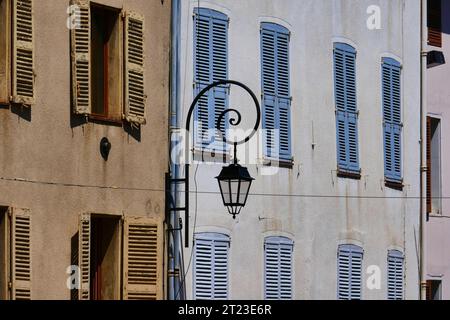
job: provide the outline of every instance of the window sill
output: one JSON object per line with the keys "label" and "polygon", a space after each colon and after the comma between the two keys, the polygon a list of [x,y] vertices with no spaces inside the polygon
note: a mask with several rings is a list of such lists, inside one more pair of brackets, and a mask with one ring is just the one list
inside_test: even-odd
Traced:
{"label": "window sill", "polygon": [[117,117],[108,117],[100,115],[90,114],[89,113],[88,118],[90,121],[102,124],[107,124],[121,126],[122,124],[123,123],[121,118]]}
{"label": "window sill", "polygon": [[403,181],[398,181],[385,179],[385,186],[392,189],[400,191],[404,190],[403,189]]}
{"label": "window sill", "polygon": [[350,171],[337,168],[337,176],[341,178],[346,178],[350,179],[359,180],[361,179],[361,170],[357,171]]}
{"label": "window sill", "polygon": [[294,160],[292,158],[291,160],[277,159],[263,158],[262,160],[262,164],[265,166],[271,166],[283,168],[292,169],[294,164]]}
{"label": "window sill", "polygon": [[193,160],[197,161],[208,162],[228,163],[231,159],[231,155],[229,153],[221,151],[216,151],[208,149],[194,148],[193,155]]}

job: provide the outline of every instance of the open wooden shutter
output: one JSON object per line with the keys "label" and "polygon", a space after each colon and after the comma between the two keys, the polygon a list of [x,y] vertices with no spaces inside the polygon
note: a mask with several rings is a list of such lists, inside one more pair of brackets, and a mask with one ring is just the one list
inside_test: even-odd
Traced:
{"label": "open wooden shutter", "polygon": [[202,233],[195,235],[194,258],[194,298],[202,300],[228,299],[228,255],[230,242],[228,236],[222,234],[212,233]]}
{"label": "open wooden shutter", "polygon": [[78,257],[80,272],[80,286],[78,290],[78,300],[90,300],[90,261],[91,239],[91,218],[90,214],[85,214],[81,214],[79,220],[79,228],[78,253],[79,257]]}
{"label": "open wooden shutter", "polygon": [[31,230],[31,218],[29,210],[23,209],[10,208],[11,220],[11,271],[11,297],[15,300],[31,300]]}
{"label": "open wooden shutter", "polygon": [[265,299],[281,299],[285,300],[292,299],[292,260],[293,242],[289,239],[282,237],[268,237],[265,241],[265,285],[264,289],[265,291],[264,295]]}
{"label": "open wooden shutter", "polygon": [[432,293],[432,280],[426,280],[426,300],[433,300]]}
{"label": "open wooden shutter", "polygon": [[363,251],[360,247],[353,245],[340,245],[338,251],[338,299],[350,300],[361,299],[362,275],[362,267]]}
{"label": "open wooden shutter", "polygon": [[441,47],[442,45],[442,24],[441,9],[442,3],[441,5],[441,0],[427,0],[428,14],[428,44],[432,46]]}
{"label": "open wooden shutter", "polygon": [[33,0],[13,0],[13,52],[12,75],[13,79],[12,94],[12,102],[27,105],[32,105],[35,101],[35,82],[34,59],[34,45],[33,4]]}
{"label": "open wooden shutter", "polygon": [[162,240],[163,235],[162,222],[150,218],[138,217],[125,217],[124,224],[123,263],[123,298],[127,300],[158,300],[163,298],[162,293],[162,268],[163,244]]}
{"label": "open wooden shutter", "polygon": [[338,168],[343,171],[359,173],[358,129],[357,122],[358,118],[356,98],[356,53],[355,49],[348,45],[341,43],[336,43],[334,49],[334,72],[335,92],[336,114],[336,127]]}
{"label": "open wooden shutter", "polygon": [[403,263],[404,259],[403,255],[400,251],[396,250],[390,250],[388,253],[388,268],[387,272],[388,296],[387,296],[389,300],[403,300]]}
{"label": "open wooden shutter", "polygon": [[127,12],[125,19],[125,111],[125,119],[130,122],[140,124],[146,124],[146,112],[145,108],[146,100],[144,78],[144,18],[143,16],[133,12]]}
{"label": "open wooden shutter", "polygon": [[78,15],[75,17],[80,23],[80,25],[71,30],[71,52],[72,74],[72,98],[73,112],[76,114],[91,114],[91,91],[90,80],[91,76],[90,55],[90,41],[91,37],[90,20],[90,0],[71,0],[71,4],[78,6],[79,10],[80,11],[72,13]]}
{"label": "open wooden shutter", "polygon": [[432,190],[431,185],[432,187],[432,175],[431,148],[431,141],[432,137],[431,130],[431,117],[427,117],[426,122],[426,163],[427,167],[426,176],[426,206],[427,214],[430,214],[432,211]]}
{"label": "open wooden shutter", "polygon": [[10,68],[11,40],[11,20],[10,1],[0,1],[0,104],[9,104],[10,100],[11,76]]}
{"label": "open wooden shutter", "polygon": [[382,96],[383,116],[384,140],[385,176],[387,180],[398,182],[402,181],[401,164],[401,134],[402,130],[401,115],[401,99],[400,74],[401,70],[400,63],[393,59],[389,58],[383,58],[382,69]]}

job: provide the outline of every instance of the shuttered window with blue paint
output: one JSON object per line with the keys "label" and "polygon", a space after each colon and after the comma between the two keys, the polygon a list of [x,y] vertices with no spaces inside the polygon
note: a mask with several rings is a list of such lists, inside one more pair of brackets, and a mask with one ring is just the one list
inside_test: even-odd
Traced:
{"label": "shuttered window with blue paint", "polygon": [[260,43],[261,51],[261,63],[263,118],[263,126],[264,156],[270,159],[292,161],[291,142],[291,106],[289,64],[289,47],[290,35],[287,29],[277,24],[271,23],[262,23]]}
{"label": "shuttered window with blue paint", "polygon": [[334,43],[334,80],[335,94],[336,116],[336,125],[337,157],[338,169],[340,173],[360,174],[358,143],[358,115],[356,93],[356,51],[352,46],[342,43]]}

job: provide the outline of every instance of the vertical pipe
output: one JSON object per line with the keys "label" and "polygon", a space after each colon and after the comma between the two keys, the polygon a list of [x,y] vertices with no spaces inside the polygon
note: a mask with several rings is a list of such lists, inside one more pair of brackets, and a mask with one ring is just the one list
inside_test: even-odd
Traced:
{"label": "vertical pipe", "polygon": [[[181,0],[172,0],[171,11],[171,58],[170,81],[170,130],[169,134],[170,142],[170,146],[169,155],[172,156],[171,151],[176,149],[178,142],[182,118],[180,100],[180,43],[181,21]],[[169,293],[168,296],[169,300],[179,299],[183,297],[184,290],[180,291],[179,288],[181,282],[180,277],[181,264],[184,263],[181,259],[181,253],[182,247],[180,244],[181,239],[179,230],[169,231],[169,243],[168,247],[169,253],[169,266],[168,279],[169,285],[168,289]],[[176,208],[180,206],[178,183],[172,183],[170,187],[171,199],[169,208]],[[172,209],[169,213],[169,222],[172,229],[179,229],[179,212]],[[172,179],[180,179],[180,170],[176,159],[170,158],[170,168]],[[183,293],[180,296],[179,292]]]}
{"label": "vertical pipe", "polygon": [[426,34],[427,26],[427,0],[421,0],[421,53],[421,70],[420,79],[421,83],[420,124],[420,203],[419,207],[420,213],[420,259],[419,261],[420,265],[419,269],[420,273],[420,282],[419,286],[420,292],[420,300],[426,300],[426,270],[425,251],[426,239],[425,234],[426,212],[426,193],[426,188],[424,185],[426,181],[426,172],[428,169],[424,162],[426,159],[426,138],[425,130],[426,122],[426,105],[427,101],[426,88],[427,54],[427,32]]}

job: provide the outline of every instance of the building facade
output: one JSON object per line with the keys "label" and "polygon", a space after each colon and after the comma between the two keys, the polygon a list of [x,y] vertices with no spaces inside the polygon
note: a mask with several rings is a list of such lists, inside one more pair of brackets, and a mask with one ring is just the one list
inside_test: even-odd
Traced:
{"label": "building facade", "polygon": [[[374,0],[299,1],[252,0],[241,2],[230,0],[181,1],[180,43],[180,99],[182,119],[186,119],[187,109],[196,94],[210,82],[231,78],[246,84],[258,96],[262,111],[261,125],[257,135],[247,146],[239,146],[237,157],[255,178],[245,207],[235,219],[226,213],[215,178],[225,163],[233,160],[232,152],[220,143],[219,134],[213,130],[221,112],[228,107],[238,108],[242,115],[242,128],[252,128],[256,117],[251,99],[234,87],[218,87],[199,102],[195,113],[194,144],[190,152],[194,159],[190,173],[189,247],[184,251],[185,295],[190,299],[415,299],[419,297],[418,249],[416,242],[419,226],[419,183],[420,147],[420,24],[410,21],[420,21],[420,1]],[[231,126],[223,122],[220,129],[232,136]]]}
{"label": "building facade", "polygon": [[171,1],[123,0],[0,0],[0,119],[2,130],[0,137],[0,228],[0,299],[164,299],[164,217],[165,209],[164,176],[168,166],[168,122]]}
{"label": "building facade", "polygon": [[[426,74],[427,96],[427,120],[426,124],[427,140],[427,205],[428,221],[426,227],[426,264],[427,298],[433,300],[450,299],[450,256],[447,250],[450,240],[449,232],[450,224],[448,220],[450,207],[448,196],[450,186],[447,179],[450,174],[450,168],[446,158],[450,151],[450,143],[446,137],[449,123],[449,94],[446,83],[450,69],[448,62],[428,69]],[[447,62],[450,55],[450,1],[428,0],[428,52],[442,52]]]}

